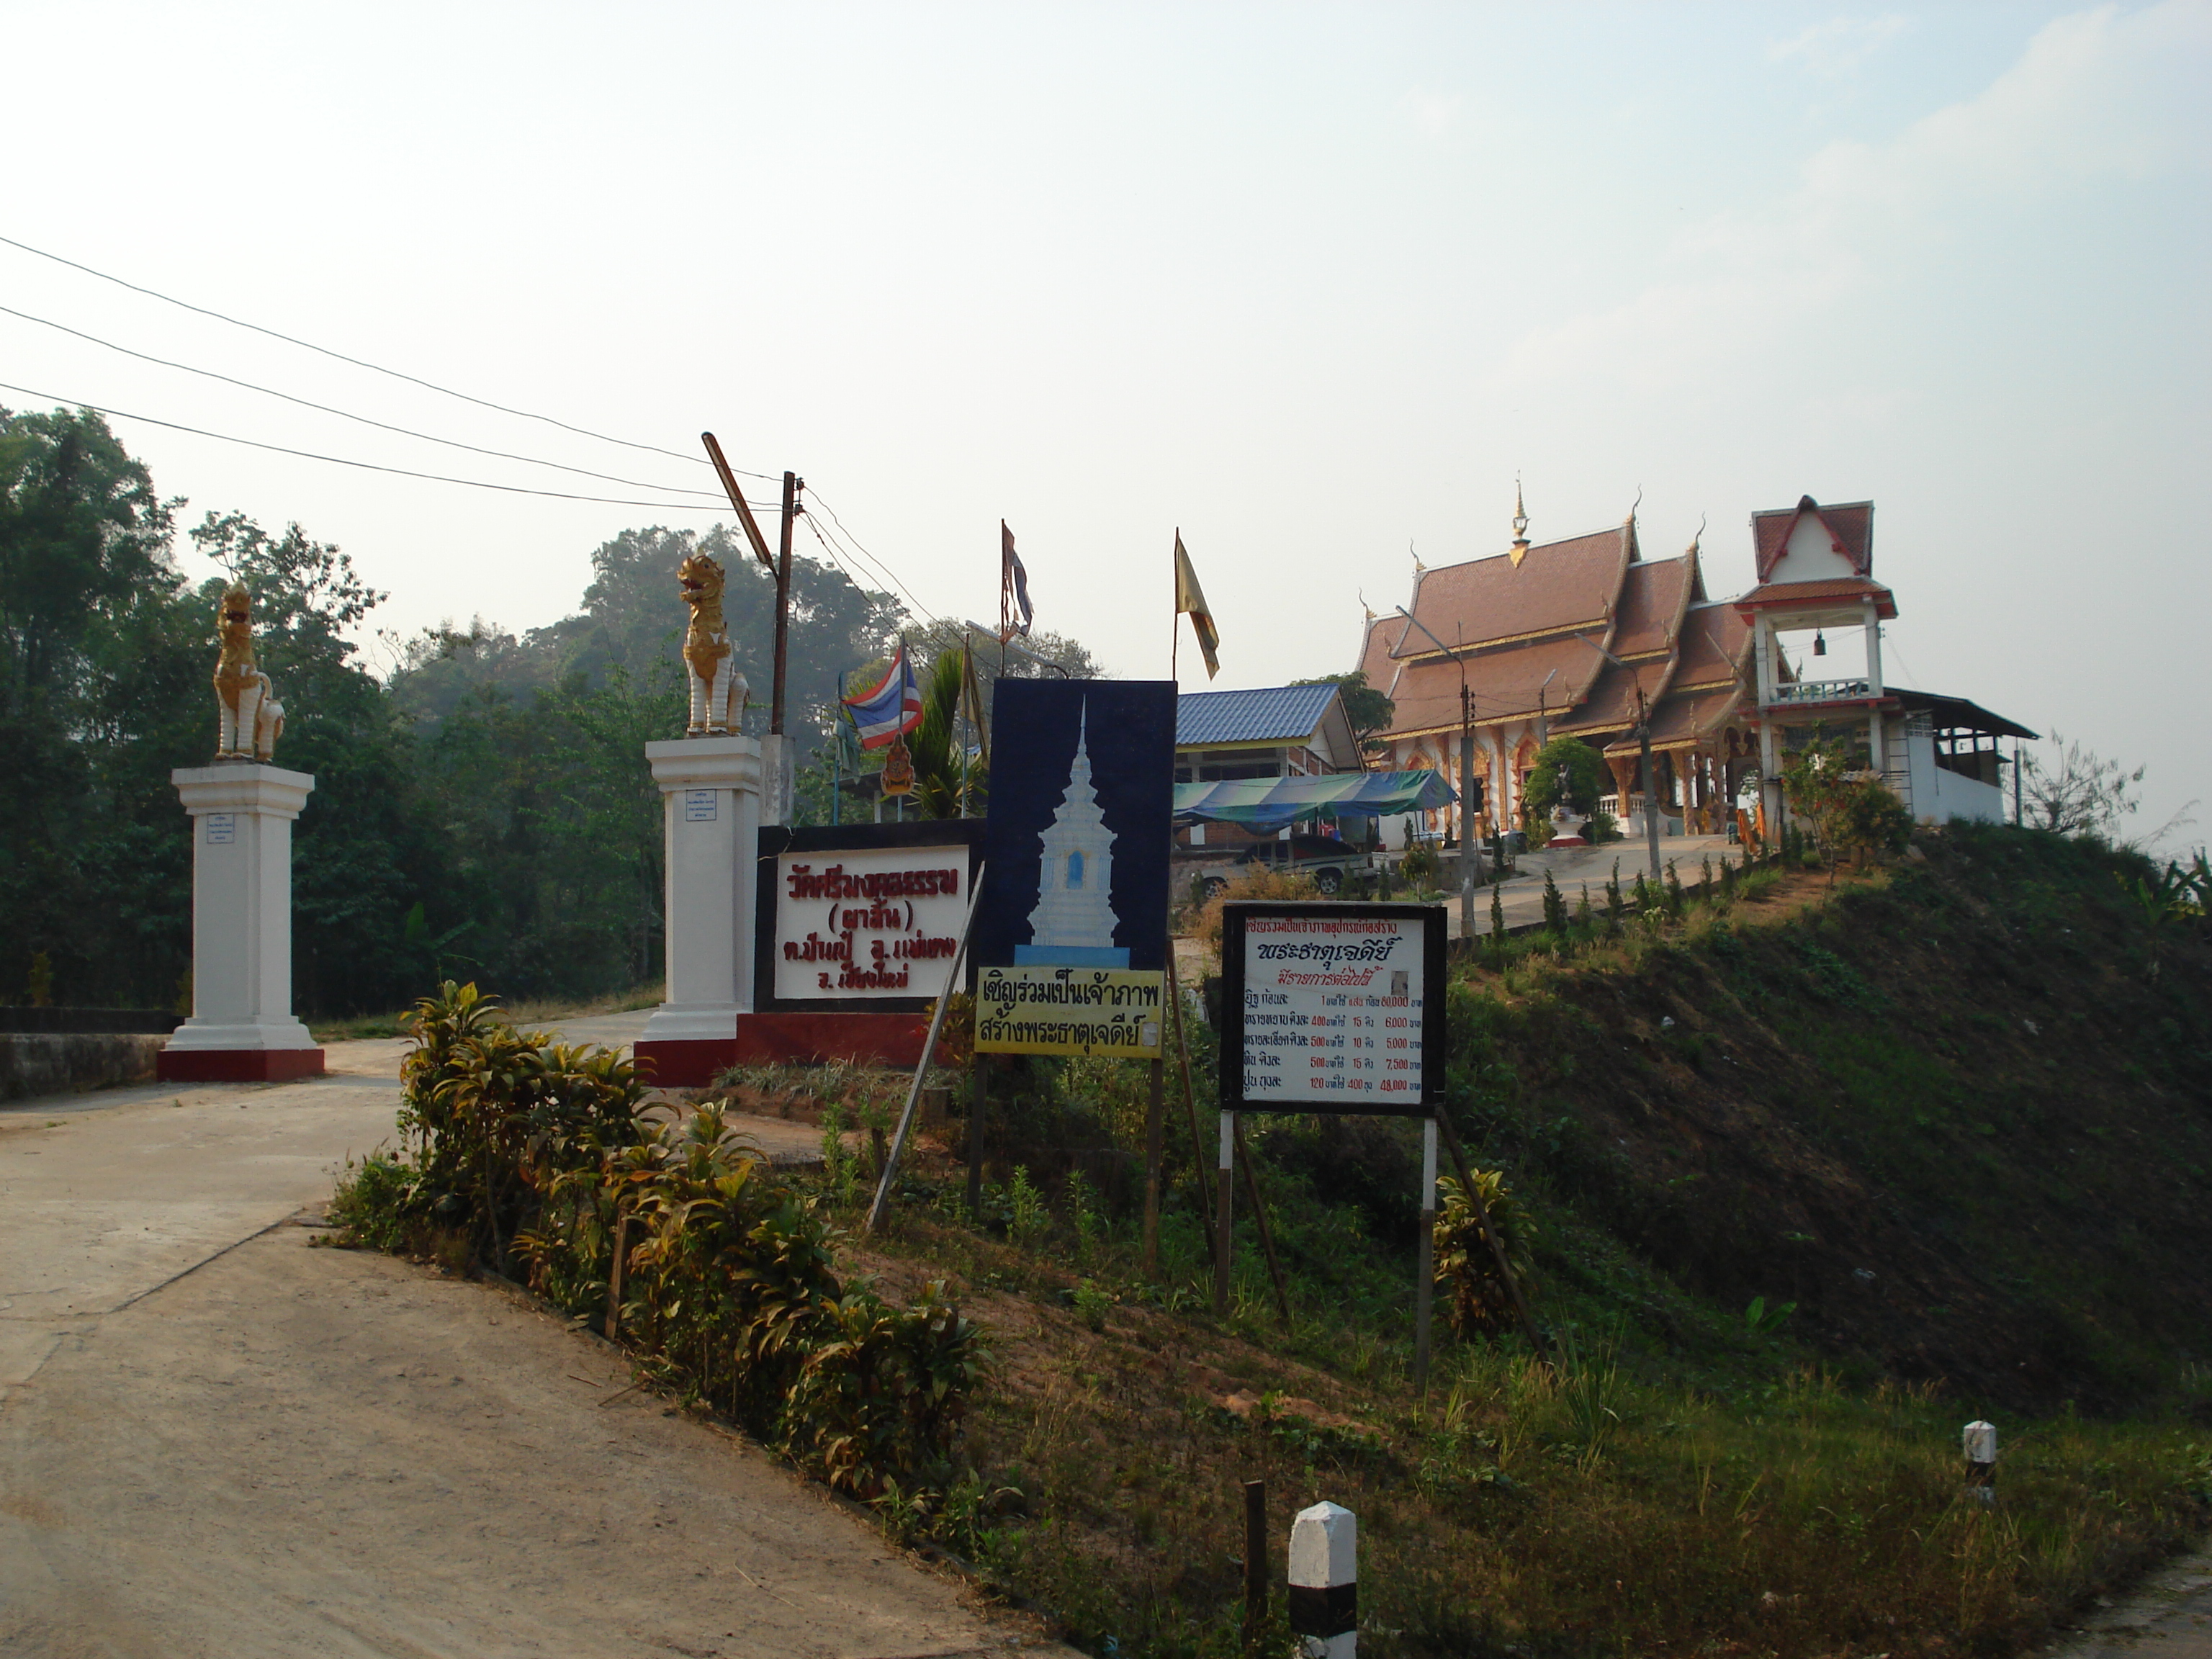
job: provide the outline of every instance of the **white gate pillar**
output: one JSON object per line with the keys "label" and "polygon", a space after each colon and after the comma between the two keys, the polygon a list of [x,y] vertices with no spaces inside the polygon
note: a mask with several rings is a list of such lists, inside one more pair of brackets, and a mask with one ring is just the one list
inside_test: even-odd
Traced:
{"label": "white gate pillar", "polygon": [[738,1014],[752,1009],[757,864],[763,787],[762,745],[757,739],[732,735],[648,743],[645,750],[664,800],[665,1000],[652,1013],[633,1053],[651,1082],[663,1087],[702,1086],[735,1059]]}
{"label": "white gate pillar", "polygon": [[291,1010],[290,830],[315,782],[313,776],[255,762],[232,761],[172,771],[172,781],[191,819],[193,848],[193,1012],[157,1056],[157,1077],[165,1081],[268,1081],[318,1075],[324,1071],[324,1053]]}

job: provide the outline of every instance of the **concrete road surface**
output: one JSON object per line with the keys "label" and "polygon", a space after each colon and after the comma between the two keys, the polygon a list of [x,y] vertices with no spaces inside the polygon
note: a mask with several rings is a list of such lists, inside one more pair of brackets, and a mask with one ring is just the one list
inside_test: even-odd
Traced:
{"label": "concrete road surface", "polygon": [[[0,1113],[0,1654],[33,1656],[918,1656],[1002,1652],[1030,1638],[967,1606],[957,1586],[915,1568],[845,1510],[753,1448],[635,1391],[620,1355],[505,1292],[365,1254],[307,1248],[317,1231],[286,1221],[325,1197],[340,1162],[392,1138],[399,1042],[331,1045],[331,1077],[302,1084],[137,1089],[15,1104]],[[812,1144],[806,1127],[760,1120],[763,1141]]]}

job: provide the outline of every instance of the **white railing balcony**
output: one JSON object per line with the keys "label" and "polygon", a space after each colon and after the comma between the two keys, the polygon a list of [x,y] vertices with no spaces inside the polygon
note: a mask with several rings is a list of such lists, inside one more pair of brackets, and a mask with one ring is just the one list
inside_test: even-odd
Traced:
{"label": "white railing balcony", "polygon": [[1786,704],[1815,704],[1868,699],[1873,696],[1870,680],[1862,678],[1811,681],[1802,680],[1777,686],[1770,706]]}

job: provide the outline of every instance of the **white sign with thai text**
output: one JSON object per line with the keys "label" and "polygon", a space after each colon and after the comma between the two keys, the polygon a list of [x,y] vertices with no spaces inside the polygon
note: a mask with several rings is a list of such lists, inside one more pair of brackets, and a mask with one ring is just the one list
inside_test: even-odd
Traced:
{"label": "white sign with thai text", "polygon": [[1422,1097],[1426,925],[1418,917],[1254,915],[1243,923],[1243,1097],[1255,1106],[1268,1100],[1313,1103],[1322,1110],[1336,1103],[1416,1104]]}
{"label": "white sign with thai text", "polygon": [[777,867],[773,994],[777,1000],[814,1000],[933,999],[943,992],[953,963],[969,904],[967,846],[793,851],[780,855]]}

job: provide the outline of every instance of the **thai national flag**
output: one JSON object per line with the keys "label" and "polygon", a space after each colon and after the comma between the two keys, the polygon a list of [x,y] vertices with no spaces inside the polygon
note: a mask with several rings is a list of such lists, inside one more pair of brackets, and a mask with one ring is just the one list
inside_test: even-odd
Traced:
{"label": "thai national flag", "polygon": [[922,697],[903,640],[882,681],[874,689],[842,700],[851,712],[863,750],[884,747],[918,726],[922,717]]}

